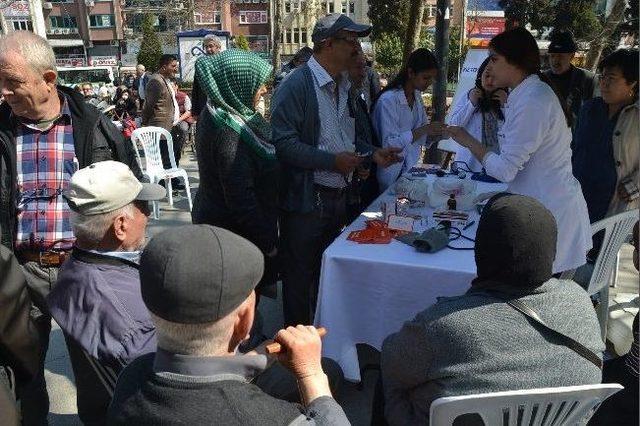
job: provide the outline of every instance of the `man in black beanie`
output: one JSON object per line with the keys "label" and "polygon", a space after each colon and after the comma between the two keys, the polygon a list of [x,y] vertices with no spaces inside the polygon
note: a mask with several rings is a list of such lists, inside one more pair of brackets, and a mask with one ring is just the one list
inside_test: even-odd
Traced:
{"label": "man in black beanie", "polygon": [[279,331],[273,339],[283,347],[276,359],[295,376],[303,406],[272,397],[263,391],[256,381],[276,358],[266,356],[264,345],[247,354],[240,354],[237,347],[247,339],[253,322],[255,305],[255,287],[263,275],[264,261],[260,250],[247,240],[224,229],[206,225],[188,225],[171,229],[153,238],[143,252],[140,265],[141,294],[156,327],[158,348],[156,353],[144,355],[129,364],[119,377],[108,415],[108,424],[113,425],[283,425],[293,424],[316,425],[349,425],[346,416],[332,396],[328,379],[321,364],[321,343],[319,333],[314,327],[300,325]]}
{"label": "man in black beanie", "polygon": [[567,31],[554,31],[550,37],[550,44],[548,49],[550,70],[545,71],[546,76],[550,79],[566,103],[573,115],[572,131],[574,130],[579,112],[584,102],[590,100],[593,96],[595,85],[595,74],[589,71],[575,66],[571,63],[575,56],[577,49],[577,45],[571,32]]}

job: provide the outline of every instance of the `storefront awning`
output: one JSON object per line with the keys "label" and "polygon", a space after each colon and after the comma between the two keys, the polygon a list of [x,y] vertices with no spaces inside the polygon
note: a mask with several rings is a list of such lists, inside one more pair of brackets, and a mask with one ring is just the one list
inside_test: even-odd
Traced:
{"label": "storefront awning", "polygon": [[53,47],[67,47],[80,46],[84,46],[84,43],[82,39],[48,39],[49,44]]}

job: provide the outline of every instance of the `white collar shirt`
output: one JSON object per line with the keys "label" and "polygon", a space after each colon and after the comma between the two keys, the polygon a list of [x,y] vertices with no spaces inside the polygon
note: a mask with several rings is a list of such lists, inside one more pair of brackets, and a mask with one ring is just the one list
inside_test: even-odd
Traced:
{"label": "white collar shirt", "polygon": [[[314,56],[307,62],[313,76],[315,91],[318,102],[319,118],[321,124],[318,149],[335,154],[346,151],[355,152],[355,121],[349,112],[348,103],[348,95],[351,84],[347,75],[343,73],[337,83],[317,61]],[[344,188],[347,184],[347,179],[339,173],[328,170],[316,170],[314,174],[314,180],[316,184],[334,188]]]}

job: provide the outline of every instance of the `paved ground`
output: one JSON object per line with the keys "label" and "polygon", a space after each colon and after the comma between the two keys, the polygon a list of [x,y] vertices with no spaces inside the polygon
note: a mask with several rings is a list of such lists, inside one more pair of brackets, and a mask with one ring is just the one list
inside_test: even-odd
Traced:
{"label": "paved ground", "polygon": [[[77,416],[76,401],[76,392],[73,375],[63,337],[59,327],[54,323],[46,365],[46,379],[51,402],[49,419],[52,426],[82,425]],[[631,260],[631,248],[627,245],[622,252],[618,287],[612,291],[610,331],[616,347],[626,348],[631,344],[631,322],[639,307],[638,286],[638,274],[633,267]],[[370,425],[370,412],[374,387],[377,376],[374,371],[364,376],[364,385],[362,389],[350,384],[343,390],[340,401],[353,425]],[[172,208],[166,203],[162,203],[159,221],[150,221],[147,236],[151,237],[166,228],[191,222],[186,197],[179,197]],[[272,335],[282,324],[281,295],[277,300],[262,298],[259,309],[265,321],[264,335]],[[188,171],[193,194],[197,188],[199,183],[196,164],[191,153],[186,153],[182,161],[182,166]]]}

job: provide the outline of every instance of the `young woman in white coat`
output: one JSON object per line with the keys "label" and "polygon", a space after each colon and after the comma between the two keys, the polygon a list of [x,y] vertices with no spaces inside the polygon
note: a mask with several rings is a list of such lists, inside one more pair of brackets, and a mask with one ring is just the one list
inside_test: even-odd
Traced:
{"label": "young woman in white coat", "polygon": [[421,95],[432,83],[438,72],[438,65],[435,57],[432,52],[425,48],[420,48],[411,53],[405,66],[395,78],[380,94],[373,108],[373,125],[383,148],[397,147],[402,149],[403,162],[395,164],[386,168],[378,168],[377,176],[381,192],[393,184],[399,176],[417,164],[420,156],[421,146],[425,145],[428,137],[433,137],[432,143],[442,135],[443,127],[442,123],[435,123],[429,124]]}
{"label": "young woman in white coat", "polygon": [[[455,106],[447,121],[449,125],[463,127],[475,138],[488,148],[491,152],[499,153],[498,130],[504,120],[502,108],[507,99],[508,93],[507,89],[498,87],[494,84],[493,79],[485,70],[490,58],[486,58],[478,69],[475,85]],[[465,162],[472,172],[480,172],[483,166],[465,146],[458,145],[455,155],[455,161]]]}
{"label": "young woman in white coat", "polygon": [[541,202],[555,217],[558,227],[556,254],[553,270],[557,273],[577,268],[586,262],[586,254],[592,245],[589,219],[586,205],[579,183],[572,174],[570,115],[555,92],[540,73],[540,57],[536,41],[526,29],[519,27],[500,34],[492,39],[489,46],[490,56],[487,72],[492,76],[497,87],[510,87],[510,92],[505,108],[505,121],[499,133],[500,153],[491,152],[462,127],[449,127],[448,132],[451,137],[470,151],[483,165],[489,175],[508,184],[508,192],[531,196]]}

